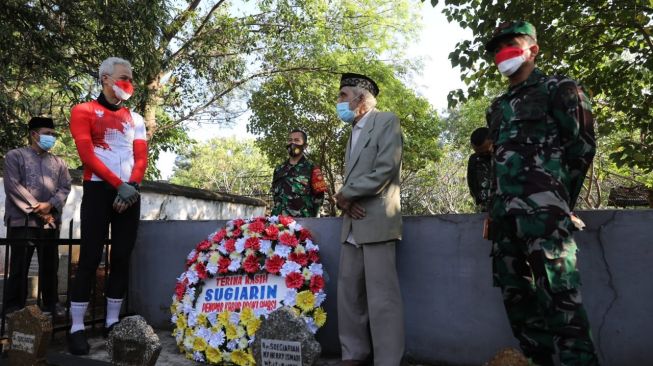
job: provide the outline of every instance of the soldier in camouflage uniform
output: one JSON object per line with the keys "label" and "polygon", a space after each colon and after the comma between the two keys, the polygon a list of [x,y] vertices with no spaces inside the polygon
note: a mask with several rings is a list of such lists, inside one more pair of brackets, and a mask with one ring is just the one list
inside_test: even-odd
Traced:
{"label": "soldier in camouflage uniform", "polygon": [[587,316],[581,301],[579,273],[576,266],[577,246],[571,233],[579,228],[572,212],[596,149],[590,103],[587,95],[576,81],[563,76],[548,76],[535,67],[535,59],[539,51],[534,27],[529,23],[521,21],[501,24],[485,48],[493,55],[500,72],[509,79],[510,86],[507,92],[495,100],[487,111],[487,121],[493,143],[493,174],[491,203],[489,210],[494,284],[501,288],[506,309],[512,330],[526,356],[536,365],[553,365],[554,343],[558,348],[561,365],[598,365]]}
{"label": "soldier in camouflage uniform", "polygon": [[491,163],[492,141],[489,137],[489,128],[483,127],[473,131],[470,137],[470,142],[475,152],[468,158],[467,177],[468,187],[476,205],[477,212],[487,212],[491,183]]}
{"label": "soldier in camouflage uniform", "polygon": [[290,133],[287,147],[289,155],[288,160],[275,168],[272,185],[274,205],[272,211],[272,215],[286,215],[296,217],[316,217],[322,205],[327,187],[319,167],[304,157],[304,151],[307,145],[307,137],[304,131],[296,129]]}

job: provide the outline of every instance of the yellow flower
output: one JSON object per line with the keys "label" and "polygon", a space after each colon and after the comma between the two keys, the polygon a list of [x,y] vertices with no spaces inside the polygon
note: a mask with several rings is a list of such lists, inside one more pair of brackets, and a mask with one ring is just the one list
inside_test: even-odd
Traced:
{"label": "yellow flower", "polygon": [[200,352],[205,350],[207,346],[207,342],[201,337],[196,337],[193,343],[193,350],[196,351],[200,351]]}
{"label": "yellow flower", "polygon": [[246,324],[247,330],[247,335],[251,337],[252,336],[254,335],[259,328],[261,323],[261,320],[259,319],[252,319]]}
{"label": "yellow flower", "polygon": [[248,324],[253,318],[254,320],[254,313],[252,309],[250,308],[243,308],[240,315],[240,322],[244,324]]}
{"label": "yellow flower", "polygon": [[197,317],[197,325],[200,326],[205,326],[207,323],[207,317],[206,313],[200,313]]}
{"label": "yellow flower", "polygon": [[218,321],[223,327],[227,327],[228,324],[230,324],[230,312],[228,311],[222,311],[218,316]]}
{"label": "yellow flower", "polygon": [[315,322],[318,327],[322,327],[325,323],[327,318],[326,312],[321,307],[317,307],[319,308],[316,308],[313,315]]}
{"label": "yellow flower", "polygon": [[231,353],[231,361],[237,365],[242,366],[247,366],[254,365],[255,361],[252,355],[249,353],[242,350],[236,350]]}
{"label": "yellow flower", "polygon": [[186,320],[184,315],[180,314],[181,315],[178,315],[176,323],[177,328],[181,329],[182,330],[186,328]]}
{"label": "yellow flower", "polygon": [[216,364],[222,361],[222,354],[220,350],[212,347],[208,347],[206,350],[206,356],[207,360],[211,363]]}
{"label": "yellow flower", "polygon": [[237,326],[236,329],[236,338],[240,338],[245,336],[246,332],[244,327],[242,326]]}
{"label": "yellow flower", "polygon": [[231,324],[228,324],[225,328],[226,331],[225,331],[227,339],[230,340],[235,339],[237,336],[237,331],[235,326]]}
{"label": "yellow flower", "polygon": [[307,290],[301,292],[299,292],[296,297],[296,302],[297,306],[303,310],[303,312],[306,312],[314,308],[315,298],[312,292]]}
{"label": "yellow flower", "polygon": [[220,257],[219,253],[215,252],[209,257],[209,263],[216,264],[218,263]]}
{"label": "yellow flower", "polygon": [[179,302],[176,300],[175,299],[171,305],[170,310],[172,314],[173,312],[173,314],[177,312],[177,309]]}
{"label": "yellow flower", "polygon": [[302,245],[297,245],[299,246],[295,247],[294,252],[298,254],[301,254],[306,252],[305,249]]}
{"label": "yellow flower", "polygon": [[214,332],[218,332],[222,330],[224,328],[219,324],[220,323],[216,324],[209,329]]}

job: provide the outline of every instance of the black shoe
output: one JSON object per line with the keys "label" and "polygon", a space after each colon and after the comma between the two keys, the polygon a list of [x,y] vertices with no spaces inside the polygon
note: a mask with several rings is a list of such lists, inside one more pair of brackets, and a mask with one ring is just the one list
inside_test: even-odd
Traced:
{"label": "black shoe", "polygon": [[119,322],[117,322],[112,324],[108,327],[106,327],[106,324],[103,328],[103,334],[102,334],[105,339],[109,337],[109,335],[114,328],[118,323]]}
{"label": "black shoe", "polygon": [[80,330],[75,332],[68,335],[68,348],[70,353],[74,355],[88,355],[90,348],[90,346],[85,335],[84,330]]}

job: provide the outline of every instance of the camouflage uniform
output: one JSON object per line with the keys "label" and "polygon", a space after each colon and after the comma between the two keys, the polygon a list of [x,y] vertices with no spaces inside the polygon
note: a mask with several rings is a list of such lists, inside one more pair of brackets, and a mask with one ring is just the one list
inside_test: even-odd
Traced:
{"label": "camouflage uniform", "polygon": [[474,200],[478,212],[486,212],[488,208],[488,204],[491,185],[491,155],[488,153],[483,154],[479,153],[473,153],[469,158],[467,172],[467,181],[470,192]]}
{"label": "camouflage uniform", "polygon": [[286,215],[296,217],[316,217],[322,205],[327,187],[322,175],[320,168],[308,160],[303,156],[298,163],[293,165],[288,161],[276,167],[273,177],[272,187],[274,203],[272,211],[272,215]]}
{"label": "camouflage uniform", "polygon": [[525,354],[539,365],[553,365],[554,341],[559,348],[561,365],[598,365],[586,313],[583,307],[579,287],[580,279],[576,264],[577,247],[571,233],[576,229],[571,220],[571,212],[577,200],[583,181],[596,150],[590,102],[582,88],[573,80],[560,76],[548,77],[536,68],[524,82],[510,87],[508,91],[493,102],[486,116],[494,146],[493,161],[492,195],[490,209],[494,285],[501,287],[505,306],[513,332]]}

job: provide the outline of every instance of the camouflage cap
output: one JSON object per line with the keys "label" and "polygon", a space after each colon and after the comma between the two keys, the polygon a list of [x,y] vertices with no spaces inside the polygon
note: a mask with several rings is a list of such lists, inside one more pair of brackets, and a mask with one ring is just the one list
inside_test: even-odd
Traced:
{"label": "camouflage cap", "polygon": [[503,22],[494,30],[492,38],[487,42],[485,47],[487,52],[493,52],[496,48],[500,40],[504,38],[509,36],[522,35],[526,35],[530,36],[535,40],[537,40],[536,35],[536,30],[534,26],[530,23],[526,21],[511,21],[507,22]]}

